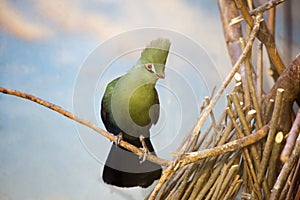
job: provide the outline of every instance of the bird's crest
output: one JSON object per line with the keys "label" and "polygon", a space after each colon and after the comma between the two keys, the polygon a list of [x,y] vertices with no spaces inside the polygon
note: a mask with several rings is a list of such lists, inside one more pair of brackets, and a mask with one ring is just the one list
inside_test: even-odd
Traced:
{"label": "bird's crest", "polygon": [[147,46],[142,52],[141,55],[142,59],[144,59],[150,62],[155,63],[161,64],[165,64],[169,52],[170,46],[171,44],[169,40],[164,38],[158,38],[158,39],[151,41]]}

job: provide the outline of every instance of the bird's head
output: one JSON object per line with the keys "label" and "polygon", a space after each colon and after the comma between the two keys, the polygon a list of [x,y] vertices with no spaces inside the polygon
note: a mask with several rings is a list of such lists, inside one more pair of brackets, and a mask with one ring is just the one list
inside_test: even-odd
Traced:
{"label": "bird's head", "polygon": [[155,75],[156,78],[164,78],[165,76],[164,72],[165,66],[169,51],[171,43],[168,39],[160,38],[159,37],[158,39],[151,41],[149,45],[142,51],[141,56],[138,62],[140,66],[145,68],[147,72],[152,73],[150,74]]}

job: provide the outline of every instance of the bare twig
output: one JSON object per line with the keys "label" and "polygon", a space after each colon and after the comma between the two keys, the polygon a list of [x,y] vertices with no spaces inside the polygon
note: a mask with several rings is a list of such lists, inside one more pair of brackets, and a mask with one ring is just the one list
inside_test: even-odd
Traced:
{"label": "bare twig", "polygon": [[295,148],[289,160],[284,165],[281,171],[273,188],[271,192],[270,200],[276,200],[279,198],[281,190],[286,183],[287,178],[289,175],[293,167],[294,167],[298,160],[300,155],[300,136],[299,134],[296,143]]}
{"label": "bare twig", "polygon": [[258,181],[259,185],[261,184],[265,174],[268,163],[272,149],[273,143],[274,143],[275,135],[277,131],[277,125],[279,117],[279,114],[281,106],[283,93],[284,90],[282,89],[278,89],[275,101],[275,106],[272,118],[270,124],[270,130],[268,135],[266,144],[264,150],[262,160],[260,164],[260,167],[258,171]]}
{"label": "bare twig", "polygon": [[287,162],[292,151],[296,142],[296,139],[300,132],[300,109],[299,109],[294,122],[290,131],[287,139],[286,144],[281,154],[280,158],[283,162]]}
{"label": "bare twig", "polygon": [[[58,106],[52,103],[50,103],[42,99],[26,93],[15,90],[0,87],[0,92],[6,94],[17,96],[31,101],[39,104],[67,117],[75,121],[88,127],[107,138],[108,139],[115,142],[119,139],[115,136],[107,132],[93,124],[82,119],[69,112]],[[138,156],[142,156],[144,154],[142,150],[127,142],[123,140],[122,139],[119,143],[120,146],[138,155]],[[151,154],[147,154],[147,160],[156,163],[160,165],[167,166],[169,163],[169,161],[159,158]]]}
{"label": "bare twig", "polygon": [[266,125],[261,128],[261,129],[254,133],[250,135],[240,139],[224,144],[225,145],[214,147],[216,148],[207,149],[195,152],[187,153],[181,156],[183,157],[178,161],[180,162],[180,166],[183,166],[188,164],[199,160],[204,158],[216,156],[222,154],[229,152],[235,151],[244,147],[248,146],[257,142],[266,136],[267,133],[266,133],[269,129],[270,128]]}
{"label": "bare twig", "polygon": [[[257,34],[257,38],[265,45],[270,60],[272,65],[271,65],[273,72],[272,77],[273,75],[274,80],[277,80],[278,76],[284,71],[285,67],[278,53],[278,51],[276,47],[274,38],[272,34],[271,35],[264,21],[262,21],[261,24],[260,28]],[[252,28],[254,23],[252,18],[247,8],[242,0],[236,0],[237,6],[240,9],[243,16],[248,25]],[[259,13],[256,15],[258,15],[263,13]]]}
{"label": "bare twig", "polygon": [[[286,0],[270,0],[268,1],[254,9],[249,11],[250,15],[253,16],[259,14],[257,13],[262,13],[272,8],[285,1]],[[231,25],[233,25],[242,21],[243,20],[244,20],[243,16],[239,16],[233,19],[232,20],[230,24]]]}
{"label": "bare twig", "polygon": [[263,50],[262,48],[263,46],[261,42],[258,47],[258,52],[257,69],[257,82],[256,80],[257,86],[257,100],[261,111],[262,106],[262,102],[263,88]]}

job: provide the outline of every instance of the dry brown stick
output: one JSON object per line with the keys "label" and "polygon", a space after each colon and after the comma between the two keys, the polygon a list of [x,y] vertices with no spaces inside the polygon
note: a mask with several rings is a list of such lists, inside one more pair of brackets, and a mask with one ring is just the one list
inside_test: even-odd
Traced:
{"label": "dry brown stick", "polygon": [[299,184],[298,188],[295,198],[296,199],[300,199],[300,186]]}
{"label": "dry brown stick", "polygon": [[222,172],[215,183],[216,187],[215,186],[215,190],[211,190],[213,194],[211,198],[209,198],[207,195],[206,199],[210,199],[215,200],[218,199],[218,196],[220,192],[222,185],[222,184],[224,181],[229,167],[230,166],[225,164],[223,168]]}
{"label": "dry brown stick", "polygon": [[218,142],[218,146],[221,145],[225,144],[230,134],[233,130],[232,122],[230,121],[223,131],[221,135],[222,135],[222,137]]}
{"label": "dry brown stick", "polygon": [[287,199],[284,197],[286,197],[289,190],[291,181],[295,170],[295,168],[294,166],[290,173],[287,179],[286,183],[283,188],[281,192],[278,200],[283,200]]}
{"label": "dry brown stick", "polygon": [[233,190],[235,186],[238,182],[242,181],[241,179],[240,181],[240,176],[238,175],[236,175],[233,181],[232,182],[232,183],[226,193],[223,199],[224,200],[230,199],[231,196],[234,191]]}
{"label": "dry brown stick", "polygon": [[[6,94],[17,96],[31,101],[37,103],[54,111],[67,117],[68,118],[73,120],[88,127],[112,141],[115,142],[120,139],[115,136],[107,132],[93,124],[82,119],[69,112],[62,108],[54,104],[32,95],[19,91],[0,87],[0,92]],[[119,145],[124,148],[138,155],[138,156],[142,156],[144,153],[142,150],[127,142],[123,140],[120,140]],[[151,154],[147,154],[147,160],[156,163],[160,165],[167,166],[170,162],[170,161],[159,158]]]}
{"label": "dry brown stick", "polygon": [[[291,127],[292,123],[291,117],[290,117],[293,112],[292,106],[293,106],[294,101],[297,101],[297,98],[300,98],[300,54],[296,56],[296,57],[289,66],[280,76],[274,85],[269,93],[264,97],[264,101],[263,103],[265,108],[267,107],[270,99],[274,99],[276,95],[277,91],[278,88],[282,88],[285,90],[282,107],[280,115],[281,117],[278,124],[278,128],[284,132],[285,134],[288,133]],[[270,119],[270,116],[265,116],[265,119]],[[300,102],[298,102],[298,105],[300,105]],[[265,114],[267,114],[266,111]]]}
{"label": "dry brown stick", "polygon": [[222,84],[218,90],[216,96],[212,99],[210,103],[204,110],[200,115],[198,119],[196,124],[193,129],[193,137],[196,139],[202,127],[213,108],[214,107],[228,85],[234,76],[235,74],[239,69],[241,65],[241,64],[247,56],[252,47],[253,42],[255,38],[257,32],[259,28],[259,25],[261,21],[261,15],[256,18],[255,24],[251,33],[249,39],[243,52],[234,66],[231,71],[227,76]]}
{"label": "dry brown stick", "polygon": [[[272,8],[285,1],[286,0],[271,0],[259,6],[254,9],[249,11],[250,15],[253,16],[259,14],[257,13],[262,13]],[[244,20],[243,16],[239,16],[235,18],[231,20],[230,26],[231,25],[233,25],[242,21],[243,20]]]}
{"label": "dry brown stick", "polygon": [[253,180],[249,177],[251,177],[250,173],[250,169],[247,168],[249,168],[246,162],[243,161],[242,177],[241,178],[243,181],[241,193],[247,193],[249,188],[251,191],[255,188],[247,185],[250,185],[248,184],[254,185]]}
{"label": "dry brown stick", "polygon": [[188,186],[186,190],[181,199],[181,200],[185,200],[189,199],[189,198],[195,187],[194,187],[197,183],[198,179],[199,181],[200,176],[204,175],[201,172],[201,167],[199,167],[195,173],[192,180],[191,181]]}
{"label": "dry brown stick", "polygon": [[[187,191],[182,198],[186,200],[189,195],[191,199],[192,198],[197,195],[199,189],[205,184],[205,179],[206,181],[209,177],[209,180],[211,180],[212,176],[208,177],[210,173],[210,168],[212,168],[216,160],[216,158],[211,158],[206,164],[204,168],[204,170],[200,170],[201,166],[199,166],[199,170],[196,172],[192,181],[189,185],[187,189]],[[232,128],[231,124],[227,125],[220,135],[222,136],[221,141],[223,138],[227,138],[228,135]],[[226,114],[224,111],[223,113],[219,118],[216,126],[219,128],[222,124],[222,120],[223,122]],[[213,142],[211,138],[215,136],[210,136],[209,138],[201,148],[204,149],[208,148],[211,143],[213,143]],[[212,126],[212,122],[209,127],[205,132],[206,133],[208,133]],[[199,150],[199,148],[200,144],[198,143],[196,148],[195,146],[194,151]],[[203,142],[204,138],[204,134],[201,139],[201,143]],[[201,174],[201,178],[199,178],[200,176],[200,172]],[[220,140],[218,144],[220,145]],[[191,189],[193,186],[193,190]],[[224,142],[226,141],[225,139]],[[211,144],[214,145],[216,144]]]}
{"label": "dry brown stick", "polygon": [[[199,194],[196,199],[203,199],[205,194],[208,192],[208,193],[205,197],[205,199],[220,199],[218,198],[217,198],[219,191],[220,190],[222,185],[224,182],[222,181],[226,178],[225,177],[228,168],[234,164],[239,157],[240,156],[239,152],[237,152],[230,158],[229,159],[229,155],[224,156],[218,163],[218,167],[221,166],[222,170],[221,174],[220,175],[220,170],[214,170],[209,180],[205,185]],[[229,161],[227,160],[230,159]]]}
{"label": "dry brown stick", "polygon": [[[275,44],[274,38],[270,33],[267,27],[265,22],[263,21],[258,32],[257,37],[260,41],[264,43],[272,65],[271,65],[273,72],[272,76],[276,81],[280,74],[284,71],[285,67],[278,53],[278,51]],[[239,9],[240,9],[243,16],[248,25],[252,28],[254,23],[252,18],[247,8],[242,0],[236,0],[236,4]],[[263,13],[261,13],[256,14],[259,15]]]}
{"label": "dry brown stick", "polygon": [[175,191],[175,197],[174,195],[173,200],[181,200],[184,195],[184,193],[187,191],[185,190],[188,184],[189,179],[190,179],[192,174],[196,172],[195,171],[197,167],[198,163],[194,163],[191,165],[194,165],[186,170],[184,175],[182,176],[184,177],[183,180],[180,185]]}
{"label": "dry brown stick", "polygon": [[250,58],[246,59],[246,65],[245,63],[246,73],[246,78],[248,85],[250,94],[254,108],[256,111],[256,121],[258,129],[262,127],[263,123],[262,124],[262,119],[261,110],[257,99],[256,92],[254,86],[253,78],[252,77],[252,73],[251,64],[249,59]]}
{"label": "dry brown stick", "polygon": [[276,200],[279,198],[281,190],[286,183],[287,178],[289,175],[292,169],[298,161],[300,154],[300,135],[298,135],[296,142],[296,144],[292,154],[290,157],[290,159],[284,165],[281,171],[273,188],[271,192],[270,200]]}
{"label": "dry brown stick", "polygon": [[268,185],[271,189],[272,188],[275,182],[276,178],[278,174],[278,159],[280,154],[281,148],[282,143],[284,138],[283,134],[281,131],[277,133],[275,139],[271,154],[270,159],[268,166],[269,166],[267,179]]}
{"label": "dry brown stick", "polygon": [[[236,94],[234,92],[232,95],[231,93],[232,100],[234,104],[236,112],[238,113],[238,116],[241,123],[246,136],[250,135],[251,133],[249,124],[247,122],[246,118],[242,109],[238,98]],[[250,153],[252,157],[254,162],[255,170],[258,170],[259,166],[259,157],[256,146],[252,145],[254,146],[250,146]]]}
{"label": "dry brown stick", "polygon": [[[237,61],[241,54],[242,50],[240,42],[240,38],[243,38],[243,33],[241,24],[230,25],[229,22],[238,15],[238,11],[233,0],[218,0],[218,4],[220,12],[223,30],[224,35],[226,43],[228,53],[231,60],[232,65],[234,65]],[[250,96],[246,79],[246,75],[245,66],[243,62],[239,70],[239,81],[243,80],[242,81],[242,82],[244,102],[247,106],[250,105]]]}
{"label": "dry brown stick", "polygon": [[275,101],[275,105],[274,110],[270,124],[270,131],[269,131],[267,139],[263,153],[262,158],[258,172],[258,181],[259,185],[261,184],[264,178],[271,152],[274,141],[277,128],[278,118],[279,120],[279,115],[282,103],[283,91],[285,90],[281,89],[278,89]]}
{"label": "dry brown stick", "polygon": [[271,8],[268,12],[267,23],[267,27],[270,32],[270,35],[271,33],[274,38],[275,36],[275,21],[276,15],[275,17],[276,13],[276,7]]}
{"label": "dry brown stick", "polygon": [[275,100],[273,99],[269,99],[269,101],[265,106],[263,120],[263,124],[267,124],[269,121],[269,116],[271,116],[274,106]]}
{"label": "dry brown stick", "polygon": [[283,13],[284,11],[283,18],[283,28],[284,32],[283,34],[285,37],[285,46],[284,50],[285,54],[287,60],[292,60],[292,53],[293,48],[290,48],[293,46],[294,42],[293,29],[294,27],[293,22],[294,18],[293,7],[294,3],[291,1],[286,1],[286,2],[283,8]]}
{"label": "dry brown stick", "polygon": [[[210,113],[210,117],[212,121],[213,129],[214,127],[213,132],[211,136],[213,139],[214,140],[218,137],[214,137],[217,133],[218,129],[214,113],[213,112],[212,110]],[[207,97],[205,97],[205,100],[208,106],[210,103],[210,99]],[[215,141],[214,142],[215,144]]]}
{"label": "dry brown stick", "polygon": [[[189,198],[191,199],[195,199],[202,189],[203,190],[205,183],[209,184],[210,183],[210,179],[212,180],[214,179],[212,175],[215,173],[211,174],[211,168],[212,170],[216,162],[217,158],[212,158],[208,160],[203,170],[201,169],[199,169],[198,174],[200,175],[198,179],[196,180],[195,181],[193,185],[193,190],[192,190]],[[219,169],[217,168],[215,171],[216,171]],[[221,171],[221,168],[220,169]]]}
{"label": "dry brown stick", "polygon": [[235,176],[238,170],[239,166],[240,165],[235,165],[231,166],[231,167],[226,175],[226,176],[223,181],[219,192],[218,191],[217,199],[223,199],[225,191],[228,187],[231,180],[232,180],[233,176]]}
{"label": "dry brown stick", "polygon": [[181,159],[179,160],[180,164],[180,166],[183,166],[207,157],[213,157],[222,154],[235,151],[255,143],[259,141],[267,135],[267,130],[268,132],[270,126],[266,125],[261,128],[261,129],[250,135],[243,138],[232,141],[220,146],[215,147],[210,149],[205,149],[200,151],[187,153],[183,154]]}
{"label": "dry brown stick", "polygon": [[236,197],[239,192],[240,185],[242,184],[242,181],[238,181],[233,190],[233,194],[231,196],[232,198],[230,199],[239,199],[237,198]]}
{"label": "dry brown stick", "polygon": [[[220,88],[218,90],[216,96],[212,99],[210,104],[206,107],[200,115],[193,129],[191,141],[192,141],[197,138],[204,123],[215,105],[234,76],[235,74],[239,69],[241,64],[244,60],[248,54],[252,47],[252,45],[260,25],[261,20],[261,16],[258,16],[255,21],[255,23],[246,46],[238,60],[234,66],[231,72],[228,74]],[[169,178],[174,174],[174,170],[172,167],[168,167],[164,170],[163,174],[151,194],[149,198],[150,200],[154,200],[160,189],[168,178]],[[174,166],[179,166],[175,163],[179,162],[176,160],[172,162],[174,163]]]}
{"label": "dry brown stick", "polygon": [[185,177],[184,175],[186,171],[187,171],[190,166],[187,165],[175,172],[174,174],[168,181],[165,185],[163,191],[161,191],[159,197],[158,195],[157,199],[165,199],[169,198],[174,199],[174,197],[176,190],[183,181]]}
{"label": "dry brown stick", "polygon": [[150,200],[154,200],[159,192],[163,185],[166,181],[167,180],[172,176],[179,167],[178,163],[175,159],[165,170],[163,170],[161,177],[158,181],[155,187],[151,193],[148,199]]}
{"label": "dry brown stick", "polygon": [[[255,171],[253,166],[252,161],[250,157],[249,152],[247,148],[245,148],[244,150],[243,148],[243,153],[242,155],[244,159],[244,160],[249,168],[249,175],[251,179],[252,181],[253,179],[254,185],[253,183],[255,191],[258,196],[259,199],[262,199],[258,183]],[[236,121],[231,110],[229,108],[225,110],[229,111],[228,112],[229,117],[230,117],[232,122],[234,126],[236,131],[237,131],[239,138],[241,138],[245,137],[245,136],[240,128],[236,122]]]}
{"label": "dry brown stick", "polygon": [[229,156],[230,155],[226,155],[222,161],[218,163],[218,165],[213,171],[210,175],[209,180],[205,181],[207,182],[205,184],[204,181],[196,181],[203,184],[202,188],[198,187],[200,188],[196,190],[190,195],[191,199],[196,198],[200,199],[204,198],[205,194],[209,191],[215,182],[218,177],[220,173],[220,172],[224,166],[224,164],[228,158]]}
{"label": "dry brown stick", "polygon": [[[205,197],[205,200],[209,200],[212,199],[212,194],[213,196],[214,192],[216,189],[218,185],[219,182],[220,184],[220,181],[219,180],[223,178],[223,176],[222,178],[223,173],[217,177],[217,181],[215,182],[214,183],[212,187],[210,188],[208,193]],[[198,197],[195,199],[200,199],[202,198],[198,198]]]}
{"label": "dry brown stick", "polygon": [[293,192],[297,189],[296,187],[298,183],[299,187],[300,187],[299,183],[300,177],[300,159],[298,159],[298,161],[297,165],[295,169],[295,173],[293,173],[293,177],[292,181],[290,185],[289,191],[286,197],[286,200],[292,199]]}
{"label": "dry brown stick", "polygon": [[258,52],[257,69],[257,81],[256,79],[257,87],[257,100],[259,104],[260,109],[261,111],[262,105],[263,88],[263,50],[262,48],[263,46],[261,42],[258,46]]}
{"label": "dry brown stick", "polygon": [[200,147],[203,149],[207,147],[209,144],[205,143],[205,144],[202,148],[201,144],[202,145],[204,141],[207,137],[210,132],[210,131],[213,126],[211,122],[209,126],[201,136],[201,137],[195,146],[193,150],[194,151],[196,151],[200,149]]}
{"label": "dry brown stick", "polygon": [[293,124],[288,135],[288,137],[284,148],[282,152],[280,157],[281,161],[286,162],[287,162],[292,151],[296,142],[296,139],[300,132],[300,109],[299,109]]}

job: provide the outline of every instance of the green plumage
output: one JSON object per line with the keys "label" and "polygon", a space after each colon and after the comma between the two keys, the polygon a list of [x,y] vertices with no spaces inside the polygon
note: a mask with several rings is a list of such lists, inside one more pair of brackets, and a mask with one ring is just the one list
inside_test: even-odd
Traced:
{"label": "green plumage", "polygon": [[[142,147],[139,137],[144,136],[149,151],[153,154],[155,154],[153,147],[150,141],[150,134],[149,130],[151,126],[157,122],[159,117],[159,101],[157,92],[155,86],[157,80],[164,77],[164,70],[170,46],[170,42],[166,39],[160,38],[151,42],[143,51],[140,58],[128,73],[114,80],[108,84],[102,100],[101,109],[101,117],[107,130],[113,134],[117,135],[122,133],[124,140],[138,147]],[[140,186],[145,187],[151,185],[153,181],[159,178],[161,173],[161,167],[148,161],[141,163],[138,157],[132,153],[125,150],[113,144],[104,167],[103,176],[103,180],[107,183],[122,187]]]}

